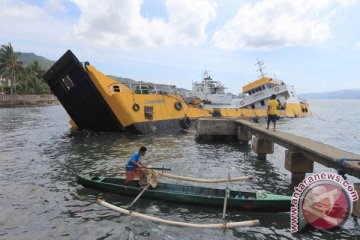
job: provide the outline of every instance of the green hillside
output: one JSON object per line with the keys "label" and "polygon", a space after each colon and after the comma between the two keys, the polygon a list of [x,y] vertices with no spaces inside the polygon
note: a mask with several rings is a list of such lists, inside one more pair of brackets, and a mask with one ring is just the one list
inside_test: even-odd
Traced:
{"label": "green hillside", "polygon": [[[38,62],[43,70],[46,71],[56,62],[54,61],[52,61],[45,58],[46,57],[39,56],[33,53],[21,53],[20,57],[19,55],[19,60],[22,61],[25,66],[29,65],[35,61],[39,61]],[[147,84],[154,84],[154,83],[142,81],[137,81],[133,79],[120,77],[111,75],[107,75],[111,78],[121,83],[128,83]],[[188,91],[188,90],[180,88],[176,88],[180,91]]]}
{"label": "green hillside", "polygon": [[54,61],[51,61],[41,56],[39,56],[33,53],[21,53],[20,57],[19,55],[19,60],[22,61],[25,66],[29,65],[35,61],[39,61],[38,62],[43,70],[47,71],[54,63]]}

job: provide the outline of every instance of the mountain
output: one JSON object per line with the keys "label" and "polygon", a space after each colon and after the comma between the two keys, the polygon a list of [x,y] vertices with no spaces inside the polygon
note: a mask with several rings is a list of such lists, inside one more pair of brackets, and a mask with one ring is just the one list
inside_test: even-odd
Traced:
{"label": "mountain", "polygon": [[33,53],[21,53],[18,59],[23,62],[24,65],[26,66],[31,64],[35,61],[38,61],[43,70],[47,71],[55,62],[47,59],[41,56],[39,56]]}
{"label": "mountain", "polygon": [[[34,61],[38,61],[43,70],[47,71],[55,62],[47,59],[45,57],[39,56],[33,53],[21,53],[19,57],[19,61],[22,61],[25,66],[28,65],[32,64]],[[120,77],[111,75],[107,75],[111,78],[121,83],[146,84],[153,84],[155,83],[141,81],[137,81],[133,79]],[[178,91],[188,91],[187,89],[177,88]]]}
{"label": "mountain", "polygon": [[301,98],[312,99],[360,99],[360,89],[344,89],[346,90],[342,90],[330,92],[312,93],[307,93],[297,95]]}

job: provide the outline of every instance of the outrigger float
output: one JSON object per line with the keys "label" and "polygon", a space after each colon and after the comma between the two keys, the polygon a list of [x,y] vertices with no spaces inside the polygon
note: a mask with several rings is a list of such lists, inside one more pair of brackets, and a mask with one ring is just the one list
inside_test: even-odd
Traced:
{"label": "outrigger float", "polygon": [[[71,118],[70,123],[75,128],[95,131],[118,132],[130,132],[146,134],[151,133],[175,133],[194,126],[194,121],[201,117],[206,117],[257,118],[266,116],[266,109],[217,108],[203,108],[199,105],[187,104],[181,96],[175,90],[174,86],[155,85],[143,84],[123,84],[108,77],[87,62],[83,65],[69,49],[45,74],[44,78],[51,90],[61,103]],[[303,117],[309,114],[307,103],[287,104],[285,109],[279,111],[280,117]]]}

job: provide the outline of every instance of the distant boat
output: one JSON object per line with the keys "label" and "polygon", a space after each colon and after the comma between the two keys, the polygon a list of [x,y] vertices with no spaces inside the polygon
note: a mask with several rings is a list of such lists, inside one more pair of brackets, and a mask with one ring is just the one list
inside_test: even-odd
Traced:
{"label": "distant boat", "polygon": [[212,79],[208,72],[209,71],[204,71],[204,76],[201,82],[193,82],[192,85],[192,91],[186,92],[184,97],[187,99],[199,98],[204,104],[221,105],[230,105],[232,102],[232,97],[233,97],[231,93],[225,93],[225,89],[226,89],[223,84],[219,81],[216,81]]}
{"label": "distant boat", "polygon": [[300,108],[302,113],[309,113],[309,106],[306,100],[298,98],[295,90],[293,86],[289,85],[282,81],[273,78],[265,77],[263,70],[263,63],[260,61],[258,61],[259,70],[258,70],[261,74],[259,79],[252,82],[242,87],[242,93],[235,99],[233,104],[237,107],[243,109],[267,109],[268,103],[272,95],[276,95],[276,99],[278,100],[279,104],[279,109],[286,111],[286,117],[299,117],[298,109]]}
{"label": "distant boat", "polygon": [[[145,198],[156,199],[165,201],[183,203],[217,208],[222,209],[224,203],[225,189],[218,189],[166,183],[158,183],[157,187],[146,190],[142,196]],[[278,195],[265,193],[254,193],[230,190],[227,200],[227,209],[234,209],[246,211],[271,212],[287,212],[290,210],[291,202],[291,196]],[[124,179],[116,177],[94,176],[79,174],[77,176],[77,182],[84,186],[102,191],[110,192],[130,196],[136,196],[144,189],[133,182],[126,186],[124,186]]]}

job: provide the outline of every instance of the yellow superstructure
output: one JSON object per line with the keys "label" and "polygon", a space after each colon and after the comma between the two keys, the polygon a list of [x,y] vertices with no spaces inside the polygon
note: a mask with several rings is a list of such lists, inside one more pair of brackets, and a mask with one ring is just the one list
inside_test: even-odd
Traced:
{"label": "yellow superstructure", "polygon": [[265,77],[263,77],[259,79],[248,84],[244,86],[243,87],[243,92],[248,92],[250,90],[259,86],[261,86],[267,83],[272,83],[276,84],[279,83],[271,78]]}

